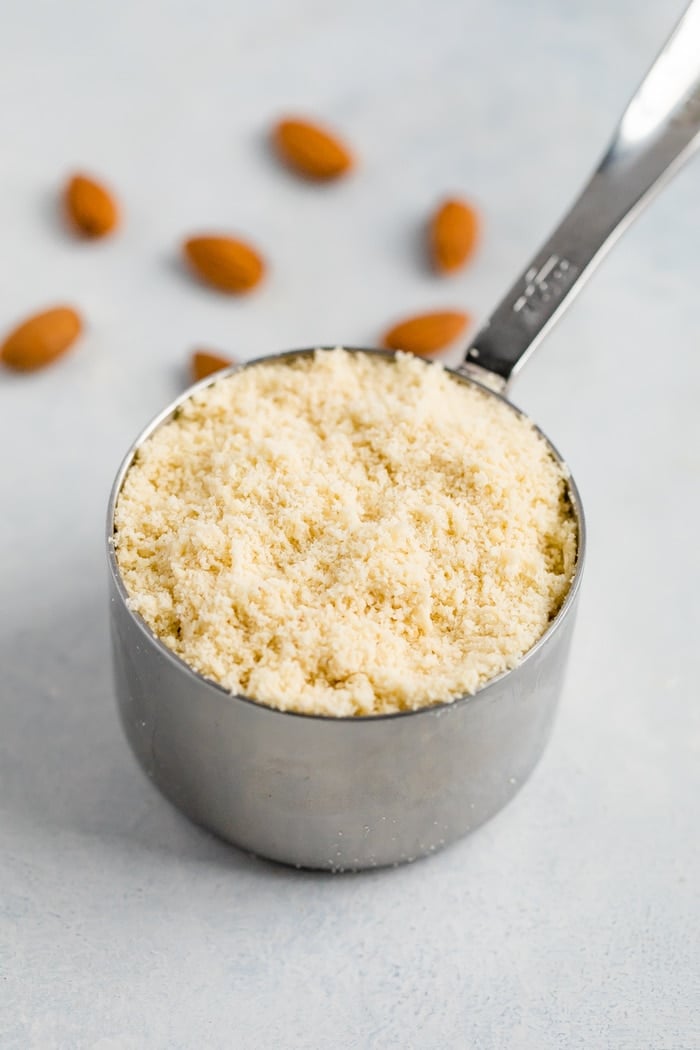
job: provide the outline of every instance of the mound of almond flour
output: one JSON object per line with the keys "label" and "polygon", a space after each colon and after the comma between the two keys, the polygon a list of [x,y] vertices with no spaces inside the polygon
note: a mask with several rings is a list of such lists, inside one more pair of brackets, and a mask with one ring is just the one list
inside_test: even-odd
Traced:
{"label": "mound of almond flour", "polygon": [[337,350],[249,367],[196,393],[144,443],[126,477],[116,508],[116,554],[131,605],[162,641],[193,668],[232,691],[276,708],[333,716],[380,714],[418,708],[472,693],[496,674],[513,667],[541,636],[566,596],[574,570],[578,542],[564,474],[533,425],[499,400],[454,379],[438,365],[400,354],[393,360]]}

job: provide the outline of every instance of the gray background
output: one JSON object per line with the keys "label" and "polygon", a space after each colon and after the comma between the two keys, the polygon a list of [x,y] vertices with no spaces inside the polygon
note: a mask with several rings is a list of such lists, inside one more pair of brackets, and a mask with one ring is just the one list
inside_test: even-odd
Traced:
{"label": "gray background", "polygon": [[[190,825],[159,798],[135,767],[116,721],[109,667],[102,532],[106,495],[118,461],[138,429],[184,385],[183,365],[193,344],[210,344],[244,357],[314,341],[372,343],[388,322],[409,310],[463,304],[481,319],[561,211],[600,151],[616,116],[681,9],[681,3],[424,0],[202,2],[40,3],[5,3],[0,38],[0,325],[4,331],[26,313],[64,298],[82,307],[90,328],[74,355],[36,377],[0,376],[0,693],[0,1045],[5,1050],[187,1048],[599,1048],[685,1050],[700,1045],[698,962],[699,775],[697,551],[700,347],[700,161],[689,167],[631,232],[519,380],[514,395],[564,451],[581,486],[590,524],[590,559],[568,684],[551,745],[535,776],[511,806],[472,838],[431,859],[399,870],[335,877],[294,872],[247,857]],[[319,114],[344,130],[363,160],[356,176],[341,185],[319,189],[296,182],[270,161],[263,137],[270,121],[288,109]],[[249,234],[270,255],[270,281],[249,301],[230,301],[191,283],[176,262],[179,237],[208,225]],[[419,254],[419,223],[438,196],[457,189],[477,200],[485,216],[484,245],[472,268],[447,283],[426,273]],[[57,220],[55,196],[65,173],[82,166],[107,176],[120,191],[128,220],[117,238],[96,246],[75,243]]]}

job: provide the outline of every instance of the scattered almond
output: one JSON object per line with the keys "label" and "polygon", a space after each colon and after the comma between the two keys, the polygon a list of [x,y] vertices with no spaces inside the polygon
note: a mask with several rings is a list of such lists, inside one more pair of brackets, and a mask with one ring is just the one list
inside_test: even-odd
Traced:
{"label": "scattered almond", "polygon": [[464,332],[470,319],[466,313],[453,311],[444,311],[417,315],[406,319],[393,326],[383,337],[383,346],[389,349],[408,351],[418,355],[427,355],[438,351],[448,346]]}
{"label": "scattered almond", "polygon": [[203,281],[221,291],[229,293],[246,293],[258,285],[265,273],[265,264],[260,254],[252,247],[242,241],[226,236],[199,236],[188,239],[183,246],[184,255],[191,267]]}
{"label": "scattered almond", "polygon": [[68,181],[63,194],[65,211],[73,227],[82,235],[89,238],[100,238],[110,233],[118,224],[118,207],[114,197],[102,184],[82,174],[76,174]]}
{"label": "scattered almond", "polygon": [[37,314],[27,319],[9,334],[0,348],[0,359],[6,366],[19,371],[32,371],[37,370],[51,363],[67,351],[82,331],[82,322],[79,314],[72,308],[65,306],[59,306]]}
{"label": "scattered almond", "polygon": [[199,350],[193,352],[191,356],[190,366],[193,383],[199,381],[216,372],[228,367],[234,363],[232,359],[226,357],[207,350]]}
{"label": "scattered almond", "polygon": [[453,272],[461,268],[473,254],[479,236],[479,218],[474,208],[464,200],[450,199],[443,202],[434,214],[429,225],[430,250],[435,268],[442,272]]}
{"label": "scattered almond", "polygon": [[272,140],[277,153],[286,165],[297,173],[307,178],[318,181],[333,180],[343,175],[354,166],[354,160],[350,151],[335,134],[313,123],[299,119],[284,119],[275,126],[272,133]]}

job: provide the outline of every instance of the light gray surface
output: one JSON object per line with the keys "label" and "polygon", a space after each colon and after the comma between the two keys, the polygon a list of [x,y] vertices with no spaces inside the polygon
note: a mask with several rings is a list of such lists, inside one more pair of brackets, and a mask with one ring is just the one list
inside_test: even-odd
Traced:
{"label": "light gray surface", "polygon": [[[682,5],[598,0],[583,5],[453,2],[259,3],[12,3],[2,9],[0,130],[0,325],[4,329],[29,310],[65,298],[82,305],[91,327],[77,353],[36,377],[0,376],[0,667],[0,1044],[3,1050],[308,1047],[689,1050],[700,1044],[698,610],[697,579],[700,214],[697,163],[686,171],[624,241],[520,379],[514,394],[567,455],[582,489],[590,526],[590,555],[569,681],[553,740],[535,777],[506,811],[465,843],[411,867],[350,878],[301,874],[248,858],[187,824],[142,779],[119,732],[108,668],[102,518],[112,473],[135,432],[181,387],[181,365],[193,343],[218,345],[244,356],[317,341],[370,342],[397,313],[438,304],[465,304],[481,319],[565,205],[602,147],[612,122]],[[270,162],[261,137],[271,117],[298,107],[344,127],[364,160],[347,184],[320,190],[298,184]],[[208,224],[251,233],[274,263],[267,287],[245,303],[219,298],[190,283],[173,260],[179,236]],[[420,269],[416,229],[437,195],[460,188],[480,202],[487,222],[483,248],[472,269],[444,284]],[[65,237],[54,213],[54,190],[66,171],[81,165],[110,176],[124,199],[129,221],[117,240],[94,247]]]}

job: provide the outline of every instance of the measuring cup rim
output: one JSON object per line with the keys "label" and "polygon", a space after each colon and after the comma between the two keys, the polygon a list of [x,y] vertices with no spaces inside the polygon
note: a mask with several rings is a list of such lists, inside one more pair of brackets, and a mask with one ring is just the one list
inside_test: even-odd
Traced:
{"label": "measuring cup rim", "polygon": [[[241,702],[278,716],[318,720],[328,723],[363,723],[433,714],[455,709],[478,698],[483,698],[506,678],[532,659],[557,631],[573,604],[579,589],[585,560],[586,540],[586,525],[579,491],[564,459],[548,437],[526,414],[503,395],[475,379],[451,368],[444,367],[457,381],[475,385],[487,394],[504,402],[510,409],[529,421],[543,438],[555,459],[565,472],[569,496],[577,525],[577,555],[574,571],[567,594],[558,612],[540,637],[515,666],[490,679],[473,693],[414,709],[380,714],[336,716],[279,709],[241,694],[232,693],[220,684],[197,671],[164,643],[129,604],[129,595],[120,572],[114,543],[116,506],[124,481],[138,451],[154,432],[171,419],[177,410],[197,392],[224,378],[251,366],[313,354],[318,350],[333,350],[333,346],[319,346],[286,351],[262,356],[225,368],[193,384],[171,402],[142,429],[122,459],[110,492],[106,524],[106,545],[109,568],[118,594],[136,626],[149,642],[180,671],[207,685],[231,702]],[[349,352],[370,354],[390,359],[396,356],[395,351],[349,346],[342,347]],[[427,367],[434,362],[426,361]]]}

